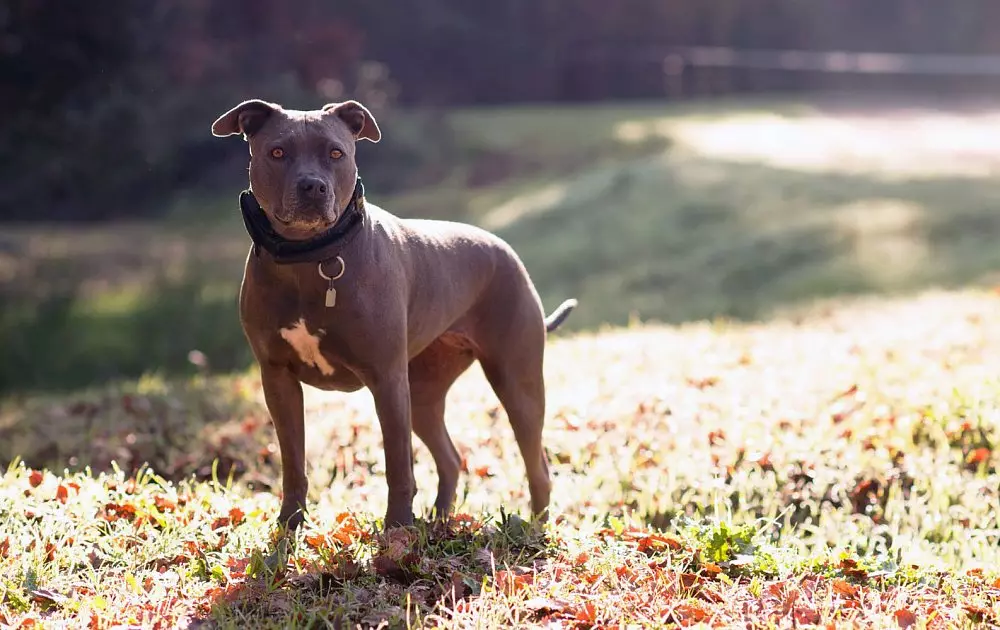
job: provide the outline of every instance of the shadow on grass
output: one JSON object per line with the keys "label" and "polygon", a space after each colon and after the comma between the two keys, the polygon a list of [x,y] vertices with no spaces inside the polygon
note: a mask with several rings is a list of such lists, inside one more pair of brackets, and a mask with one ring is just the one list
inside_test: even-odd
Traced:
{"label": "shadow on grass", "polygon": [[70,389],[125,379],[134,379],[150,373],[174,377],[190,376],[200,372],[227,372],[248,368],[252,357],[239,323],[237,305],[238,283],[211,285],[198,278],[188,276],[177,280],[156,280],[135,294],[86,299],[65,291],[33,301],[24,300],[21,304],[0,313],[0,347],[4,348],[4,360],[0,365],[0,389],[9,392]]}
{"label": "shadow on grass", "polygon": [[503,514],[498,523],[485,523],[466,515],[457,515],[447,524],[419,520],[414,528],[378,532],[369,528],[361,529],[352,515],[341,514],[333,531],[309,533],[299,545],[308,548],[308,554],[298,553],[283,575],[277,576],[263,568],[263,557],[259,551],[231,564],[236,579],[227,586],[210,589],[201,614],[187,627],[240,627],[249,622],[267,627],[316,626],[408,627],[428,620],[429,615],[444,621],[455,609],[469,608],[487,583],[503,591],[515,592],[528,585],[538,563],[555,554],[554,543],[517,516]]}

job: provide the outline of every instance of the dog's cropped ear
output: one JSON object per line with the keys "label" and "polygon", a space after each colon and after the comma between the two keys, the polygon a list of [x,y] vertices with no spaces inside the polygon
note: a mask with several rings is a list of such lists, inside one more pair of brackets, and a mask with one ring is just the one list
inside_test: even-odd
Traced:
{"label": "dog's cropped ear", "polygon": [[212,125],[212,133],[219,138],[242,133],[245,140],[258,131],[270,115],[282,108],[278,105],[257,99],[253,99],[241,103],[218,118]]}
{"label": "dog's cropped ear", "polygon": [[357,101],[350,100],[340,103],[331,103],[323,106],[323,110],[339,117],[348,125],[356,140],[365,139],[377,144],[382,136],[374,117],[366,107]]}

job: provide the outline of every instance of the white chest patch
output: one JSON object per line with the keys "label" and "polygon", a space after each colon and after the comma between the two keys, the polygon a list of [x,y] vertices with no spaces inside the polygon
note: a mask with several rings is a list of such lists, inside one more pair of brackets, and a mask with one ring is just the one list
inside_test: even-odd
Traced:
{"label": "white chest patch", "polygon": [[[319,346],[320,337],[309,333],[304,319],[301,318],[290,327],[280,329],[280,335],[296,352],[302,362],[316,368],[323,374],[329,376],[334,373],[334,368],[321,353]],[[322,334],[324,332],[321,328],[318,332]]]}

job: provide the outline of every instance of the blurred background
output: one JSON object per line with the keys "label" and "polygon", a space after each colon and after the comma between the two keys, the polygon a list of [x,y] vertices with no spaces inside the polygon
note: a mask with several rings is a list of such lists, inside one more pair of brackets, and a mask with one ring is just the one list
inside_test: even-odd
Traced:
{"label": "blurred background", "polygon": [[580,331],[638,321],[682,322],[710,318],[759,319],[824,298],[989,282],[1000,265],[997,168],[1000,164],[1000,4],[992,0],[573,0],[481,2],[463,0],[331,1],[96,0],[85,4],[40,0],[7,0],[0,5],[0,167],[0,397],[81,388],[154,374],[168,377],[246,369],[252,362],[238,323],[236,299],[248,242],[237,212],[237,195],[246,185],[246,143],[211,136],[210,122],[241,100],[257,97],[304,109],[352,97],[369,105],[381,125],[383,142],[361,146],[359,161],[370,201],[401,215],[455,219],[479,224],[507,238],[522,255],[549,309],[568,296],[582,301],[567,327]]}

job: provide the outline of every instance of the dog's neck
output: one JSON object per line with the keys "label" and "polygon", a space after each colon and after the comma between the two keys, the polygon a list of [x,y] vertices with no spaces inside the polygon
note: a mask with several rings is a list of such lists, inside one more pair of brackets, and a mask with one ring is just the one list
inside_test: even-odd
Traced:
{"label": "dog's neck", "polygon": [[310,262],[318,262],[335,258],[362,228],[366,221],[366,213],[364,203],[364,187],[359,176],[351,199],[334,224],[322,233],[305,240],[292,240],[284,238],[276,232],[250,189],[243,191],[239,198],[244,224],[253,243],[254,254],[260,257],[260,249],[264,249],[277,264],[284,264]]}

